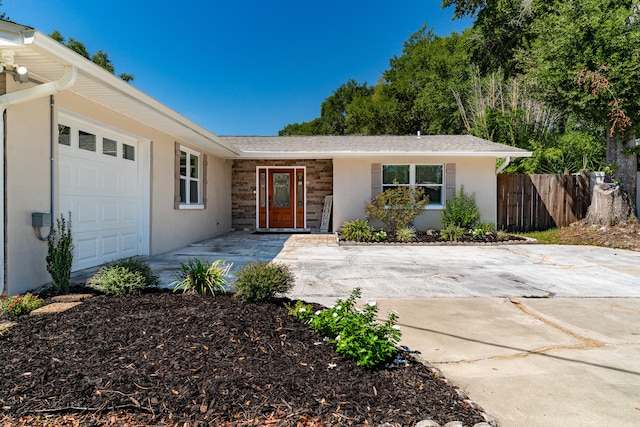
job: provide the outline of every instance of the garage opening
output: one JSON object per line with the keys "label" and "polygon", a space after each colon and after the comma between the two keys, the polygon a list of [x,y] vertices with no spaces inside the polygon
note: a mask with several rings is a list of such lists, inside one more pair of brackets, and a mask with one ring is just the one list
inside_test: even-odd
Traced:
{"label": "garage opening", "polygon": [[144,228],[148,226],[148,214],[144,216],[141,176],[142,164],[139,141],[134,137],[99,124],[60,114],[58,128],[59,212],[66,215],[71,211],[74,248],[73,272],[117,259],[139,255],[145,253],[142,239]]}

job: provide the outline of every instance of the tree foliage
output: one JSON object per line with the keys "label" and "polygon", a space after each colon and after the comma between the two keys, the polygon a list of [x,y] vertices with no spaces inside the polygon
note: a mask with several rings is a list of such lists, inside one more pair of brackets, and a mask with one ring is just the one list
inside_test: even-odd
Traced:
{"label": "tree foliage", "polygon": [[558,0],[534,4],[535,21],[531,24],[535,35],[524,60],[527,75],[532,84],[547,101],[558,108],[604,128],[607,142],[607,163],[614,164],[612,178],[621,184],[635,206],[635,198],[637,182],[637,158],[635,150],[635,126],[640,118],[640,105],[637,98],[640,91],[640,17],[636,2],[629,0]]}
{"label": "tree foliage", "polygon": [[393,58],[375,86],[360,85],[351,79],[323,103],[320,118],[287,126],[285,134],[412,134],[418,131],[435,134],[468,133],[498,142],[531,150],[534,154],[532,158],[514,160],[506,172],[541,173],[559,173],[609,169],[615,181],[622,183],[631,196],[635,196],[637,163],[634,128],[640,120],[640,3],[636,0],[442,0],[442,6],[454,8],[454,18],[469,17],[474,19],[473,28],[441,38],[425,26],[406,40],[401,54]]}
{"label": "tree foliage", "polygon": [[[54,30],[50,35],[51,38],[66,46],[70,49],[79,54],[85,58],[90,60],[112,74],[115,74],[115,69],[107,53],[101,49],[91,55],[83,42],[70,37],[67,40],[58,30]],[[118,76],[126,82],[130,82],[134,80],[135,76],[127,73],[122,73]]]}
{"label": "tree foliage", "polygon": [[373,87],[358,83],[352,79],[338,89],[322,103],[320,118],[307,122],[291,124],[280,131],[280,135],[331,134],[335,135],[356,134],[412,134],[418,132],[436,134],[460,133],[463,128],[455,101],[451,94],[452,89],[463,91],[468,82],[469,72],[466,44],[469,33],[461,34],[454,33],[447,37],[439,37],[425,26],[406,41],[401,55],[390,59],[390,68],[384,72],[379,82]]}

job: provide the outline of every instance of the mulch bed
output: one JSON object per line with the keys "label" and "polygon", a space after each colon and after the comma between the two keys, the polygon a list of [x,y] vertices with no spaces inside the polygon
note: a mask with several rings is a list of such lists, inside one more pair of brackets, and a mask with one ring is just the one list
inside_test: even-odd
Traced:
{"label": "mulch bed", "polygon": [[480,410],[472,407],[444,380],[408,355],[409,365],[371,370],[363,368],[335,353],[331,345],[287,313],[284,300],[271,304],[243,304],[230,296],[206,297],[157,292],[131,297],[94,297],[63,313],[18,318],[18,324],[0,336],[0,421],[5,425],[138,425],[189,426],[208,425],[231,426],[265,425],[286,426],[351,426],[370,425],[411,426],[424,419],[431,419],[443,425],[454,420],[470,425],[484,421]]}
{"label": "mulch bed", "polygon": [[[432,243],[449,244],[453,243],[457,244],[464,243],[473,243],[477,244],[486,243],[500,243],[524,241],[527,240],[523,237],[515,235],[508,235],[504,237],[499,237],[495,234],[490,234],[485,236],[481,239],[475,238],[469,235],[466,235],[454,242],[443,239],[438,231],[431,230],[429,231],[418,231],[416,234],[416,239],[408,244],[419,244]],[[398,243],[407,244],[399,241],[393,233],[388,233],[386,241],[380,242],[373,242],[369,244],[379,245],[392,244]],[[340,234],[339,238],[340,242],[348,242]]]}

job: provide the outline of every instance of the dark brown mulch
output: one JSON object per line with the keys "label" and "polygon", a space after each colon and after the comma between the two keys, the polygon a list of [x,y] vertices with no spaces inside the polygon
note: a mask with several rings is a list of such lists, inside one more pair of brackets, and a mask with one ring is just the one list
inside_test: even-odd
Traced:
{"label": "dark brown mulch", "polygon": [[[481,239],[475,238],[469,235],[465,235],[456,241],[459,243],[502,243],[512,241],[522,241],[527,240],[523,237],[515,235],[499,236],[496,234],[488,234]],[[438,231],[430,230],[428,231],[418,231],[416,234],[416,238],[413,243],[451,243],[450,241],[443,239]],[[399,240],[396,237],[393,233],[388,233],[385,241],[381,242],[375,242],[372,244],[380,244],[380,245],[396,243],[404,243]],[[340,236],[340,241],[344,242],[347,241]]]}
{"label": "dark brown mulch", "polygon": [[209,297],[163,293],[151,293],[135,297],[94,297],[75,308],[59,314],[22,317],[14,327],[0,336],[0,420],[7,425],[36,425],[53,420],[55,425],[223,425],[332,426],[377,425],[385,422],[399,426],[410,426],[423,419],[431,419],[441,424],[456,420],[469,425],[484,421],[479,410],[469,407],[452,387],[420,363],[412,360],[407,366],[370,370],[359,367],[335,353],[330,344],[289,315],[282,301],[272,304],[244,304],[229,296]]}

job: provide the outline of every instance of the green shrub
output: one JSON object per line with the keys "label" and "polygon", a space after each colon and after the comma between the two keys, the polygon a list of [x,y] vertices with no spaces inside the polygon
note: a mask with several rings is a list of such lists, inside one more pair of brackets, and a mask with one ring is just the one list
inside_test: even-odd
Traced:
{"label": "green shrub", "polygon": [[117,266],[125,268],[132,272],[136,272],[140,273],[149,287],[155,287],[159,285],[159,280],[158,276],[153,273],[150,267],[146,261],[142,259],[137,257],[131,258],[126,258],[118,260],[110,264],[112,266]]}
{"label": "green shrub", "polygon": [[379,230],[381,231],[374,232],[373,237],[373,241],[380,242],[386,241],[387,239],[387,233],[383,230]]}
{"label": "green shrub", "polygon": [[305,323],[309,323],[313,316],[313,309],[311,305],[303,302],[304,301],[297,300],[294,306],[292,308],[289,303],[287,306],[289,315],[293,316],[301,320]]}
{"label": "green shrub", "polygon": [[245,302],[265,302],[273,299],[276,294],[280,294],[288,292],[293,286],[294,282],[294,276],[287,265],[270,262],[256,261],[245,265],[237,274],[233,287],[236,297]]}
{"label": "green shrub", "polygon": [[174,292],[178,290],[185,292],[195,292],[203,296],[209,293],[214,295],[226,292],[227,281],[232,264],[227,264],[221,260],[217,260],[210,264],[210,265],[197,258],[190,258],[187,263],[182,263],[180,268],[176,274],[177,280],[172,283]]}
{"label": "green shrub", "polygon": [[465,230],[463,228],[453,224],[450,224],[441,231],[441,236],[444,240],[449,241],[457,241],[462,238],[465,234]]}
{"label": "green shrub", "polygon": [[87,280],[88,287],[99,291],[107,295],[137,295],[149,287],[143,275],[136,271],[131,271],[125,267],[115,266],[105,266],[100,268],[97,273]]}
{"label": "green shrub", "polygon": [[460,193],[454,193],[452,200],[446,202],[442,215],[442,220],[443,228],[446,228],[452,225],[460,227],[464,229],[469,229],[474,228],[476,224],[480,219],[480,212],[476,205],[475,199],[475,195],[466,195],[464,191],[464,186],[460,186]]}
{"label": "green shrub", "polygon": [[376,321],[378,310],[375,302],[367,303],[362,310],[356,308],[355,303],[357,298],[361,296],[360,288],[356,288],[345,301],[338,299],[333,307],[311,314],[311,306],[303,303],[296,303],[290,313],[324,336],[328,337],[335,346],[337,352],[355,361],[358,366],[369,367],[376,367],[392,358],[396,351],[396,347],[402,334],[396,324],[398,315],[391,311],[387,320],[382,323]]}
{"label": "green shrub", "polygon": [[399,186],[395,188],[387,190],[377,195],[370,203],[365,206],[365,213],[370,220],[379,221],[383,223],[387,232],[395,232],[397,229],[407,227],[414,219],[418,215],[424,212],[424,207],[430,202],[422,187]]}
{"label": "green shrub", "polygon": [[27,294],[10,297],[0,303],[0,313],[6,313],[13,316],[17,316],[23,314],[27,314],[34,310],[43,306],[44,302],[41,298],[30,293],[25,293]]}
{"label": "green shrub", "polygon": [[482,230],[485,234],[492,234],[495,232],[496,228],[494,223],[490,222],[477,222],[475,228],[478,229]]}
{"label": "green shrub", "polygon": [[509,237],[509,233],[505,230],[503,229],[497,231],[496,236],[499,240],[508,240],[510,236]]}
{"label": "green shrub", "polygon": [[374,237],[374,233],[373,229],[369,226],[366,220],[356,219],[351,221],[345,221],[342,226],[341,230],[341,234],[344,239],[348,241],[363,242],[368,242],[372,241]]}
{"label": "green shrub", "polygon": [[412,242],[416,240],[417,238],[417,233],[415,228],[413,227],[403,227],[396,230],[396,238],[401,242],[407,243],[408,242]]}
{"label": "green shrub", "polygon": [[67,293],[69,289],[69,283],[73,259],[73,243],[71,227],[71,212],[69,212],[69,218],[68,222],[62,214],[56,221],[57,227],[53,228],[48,239],[48,252],[46,258],[47,270],[53,280],[54,288],[57,293]]}

